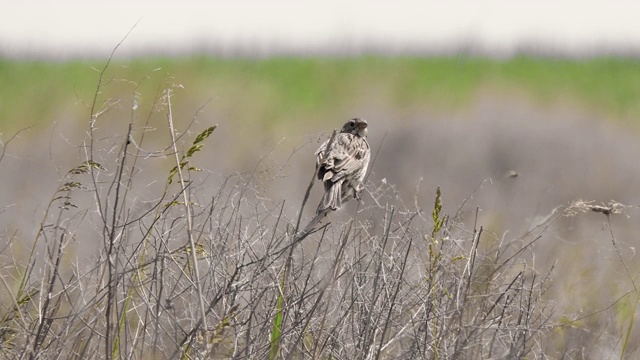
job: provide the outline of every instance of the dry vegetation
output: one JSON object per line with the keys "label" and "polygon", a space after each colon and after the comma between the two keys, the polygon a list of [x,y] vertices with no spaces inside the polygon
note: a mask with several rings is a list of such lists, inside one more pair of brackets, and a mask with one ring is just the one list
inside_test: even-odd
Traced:
{"label": "dry vegetation", "polygon": [[[404,193],[388,179],[367,181],[364,202],[315,218],[306,217],[305,207],[275,197],[266,189],[279,180],[284,165],[260,161],[252,172],[213,176],[199,170],[192,160],[196,154],[216,143],[216,126],[195,130],[195,120],[182,129],[175,129],[171,100],[175,84],[160,88],[148,115],[141,120],[136,110],[120,106],[120,99],[104,98],[107,64],[100,74],[84,138],[77,145],[81,158],[76,166],[62,172],[61,181],[40,213],[41,220],[32,222],[34,237],[28,239],[29,230],[4,231],[0,238],[0,358],[125,359],[227,358],[238,359],[411,359],[632,358],[637,355],[635,315],[639,294],[636,288],[637,269],[629,263],[624,244],[618,243],[610,217],[625,213],[626,206],[615,202],[606,204],[578,201],[557,209],[519,234],[485,230],[480,209],[469,200],[484,189],[475,189],[446,213],[440,188]],[[607,229],[608,247],[616,250],[620,290],[608,293],[608,304],[565,315],[553,295],[557,268],[567,264],[536,263],[536,244],[555,237],[558,225],[585,212],[595,212]],[[164,143],[148,143],[149,120],[158,115],[166,116]],[[114,113],[122,122],[122,135],[103,127],[105,114]],[[144,173],[160,159],[172,161],[160,178]],[[138,104],[137,84],[131,98],[121,103]],[[82,256],[76,254],[78,244],[85,244]],[[12,140],[5,139],[2,156]],[[3,207],[0,217],[12,209]]]}

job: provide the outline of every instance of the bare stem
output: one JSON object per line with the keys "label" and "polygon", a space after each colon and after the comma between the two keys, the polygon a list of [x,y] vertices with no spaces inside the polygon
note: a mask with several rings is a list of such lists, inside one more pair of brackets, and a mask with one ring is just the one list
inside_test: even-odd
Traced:
{"label": "bare stem", "polygon": [[187,193],[180,160],[177,149],[174,126],[172,116],[171,99],[171,90],[167,88],[166,92],[168,113],[167,114],[173,150],[175,157],[178,174],[186,212],[187,228],[187,233],[191,251],[191,255],[194,266],[195,277],[194,282],[196,285],[202,321],[202,329],[203,335],[207,328],[205,304],[202,293],[199,270],[195,245],[192,234],[193,225],[192,222],[192,217],[189,200]]}

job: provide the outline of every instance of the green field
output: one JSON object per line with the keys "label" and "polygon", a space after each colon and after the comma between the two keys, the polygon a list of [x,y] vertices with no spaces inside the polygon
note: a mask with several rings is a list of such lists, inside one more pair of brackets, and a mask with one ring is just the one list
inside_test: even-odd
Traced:
{"label": "green field", "polygon": [[[154,93],[160,82],[172,78],[189,92],[205,99],[212,97],[226,104],[239,121],[254,115],[273,123],[285,123],[300,114],[312,114],[320,119],[356,98],[372,93],[379,94],[388,106],[405,107],[417,104],[444,109],[464,106],[479,92],[487,89],[500,93],[519,92],[542,104],[552,103],[559,99],[575,101],[593,111],[632,121],[640,117],[640,62],[635,59],[601,58],[578,60],[520,57],[502,61],[470,57],[398,58],[372,57],[340,58],[218,59],[201,56],[184,58],[115,60],[105,75],[106,80],[124,80],[143,83],[140,93]],[[53,63],[40,61],[4,61],[0,62],[0,110],[4,132],[14,130],[26,124],[32,125],[48,121],[51,114],[64,105],[80,100],[89,102],[95,89],[98,72],[106,61]],[[252,106],[233,106],[247,101]]]}

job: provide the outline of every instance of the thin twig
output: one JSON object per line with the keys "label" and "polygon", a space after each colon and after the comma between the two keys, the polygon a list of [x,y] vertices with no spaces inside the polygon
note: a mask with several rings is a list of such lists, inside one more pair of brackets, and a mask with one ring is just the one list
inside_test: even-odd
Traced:
{"label": "thin twig", "polygon": [[[299,228],[305,205],[309,197],[312,188],[314,184],[320,168],[320,165],[324,159],[328,156],[329,151],[335,139],[338,130],[335,128],[328,142],[322,157],[319,162],[316,166],[315,171],[308,186],[304,196],[297,220],[295,229],[294,234],[298,233]],[[322,212],[325,214],[327,212]]]}
{"label": "thin twig", "polygon": [[22,132],[30,129],[32,127],[30,126],[19,130],[12,135],[6,142],[7,143],[2,144],[2,141],[0,141],[0,146],[2,146],[2,150],[0,153],[0,162],[2,161],[5,155],[7,146]]}
{"label": "thin twig", "polygon": [[[207,329],[206,314],[201,285],[196,249],[192,234],[193,225],[189,199],[187,192],[182,190],[186,213],[187,227],[187,233],[191,251],[191,255],[194,266],[195,277],[194,282],[196,286],[200,308],[202,323],[202,328],[203,338]],[[166,89],[167,105],[168,114],[167,115],[174,154],[181,187],[183,190],[186,189],[180,160],[178,153],[175,137],[175,132],[173,123],[171,101],[171,89]]]}

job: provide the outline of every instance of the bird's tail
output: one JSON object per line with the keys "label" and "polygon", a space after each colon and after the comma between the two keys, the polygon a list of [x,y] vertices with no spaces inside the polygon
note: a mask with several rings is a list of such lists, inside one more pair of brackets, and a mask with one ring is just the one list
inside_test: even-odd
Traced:
{"label": "bird's tail", "polygon": [[317,212],[319,213],[327,209],[335,210],[339,209],[342,205],[343,198],[342,193],[342,182],[344,181],[333,182],[329,180],[324,182],[325,192],[322,200],[318,208]]}

